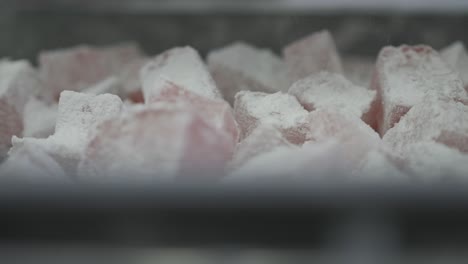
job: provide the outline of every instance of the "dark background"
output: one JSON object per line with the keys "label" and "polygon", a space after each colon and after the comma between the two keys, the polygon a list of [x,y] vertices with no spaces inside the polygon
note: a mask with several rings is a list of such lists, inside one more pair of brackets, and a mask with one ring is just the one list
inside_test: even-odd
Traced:
{"label": "dark background", "polygon": [[130,40],[136,40],[148,54],[155,54],[174,46],[191,45],[204,54],[211,49],[223,46],[237,40],[243,40],[258,46],[271,48],[278,53],[288,43],[309,33],[323,29],[329,29],[335,37],[339,51],[344,55],[356,55],[375,56],[382,46],[389,45],[425,43],[439,49],[459,39],[468,44],[468,36],[466,32],[468,25],[468,14],[421,14],[343,13],[334,12],[325,14],[280,14],[250,13],[246,14],[209,12],[208,14],[178,13],[165,14],[104,12],[86,12],[82,10],[62,9],[58,10],[20,11],[15,12],[4,10],[0,13],[0,57],[35,59],[39,50],[61,48],[81,44],[105,45]]}

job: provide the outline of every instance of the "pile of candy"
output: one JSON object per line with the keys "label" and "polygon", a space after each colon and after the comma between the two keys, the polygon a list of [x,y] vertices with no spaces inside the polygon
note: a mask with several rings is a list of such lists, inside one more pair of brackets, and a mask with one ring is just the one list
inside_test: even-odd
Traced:
{"label": "pile of candy", "polygon": [[47,180],[67,182],[141,181],[198,179],[228,182],[250,180],[297,179],[327,179],[413,181],[430,181],[468,176],[468,54],[463,44],[457,42],[438,52],[426,45],[383,47],[375,62],[357,58],[339,58],[332,35],[327,31],[321,31],[294,42],[285,47],[281,58],[270,51],[239,42],[209,53],[205,62],[192,47],[176,47],[154,57],[145,56],[135,43],[127,43],[111,47],[79,46],[67,49],[43,52],[39,55],[37,70],[27,61],[0,60],[0,178],[21,181]]}

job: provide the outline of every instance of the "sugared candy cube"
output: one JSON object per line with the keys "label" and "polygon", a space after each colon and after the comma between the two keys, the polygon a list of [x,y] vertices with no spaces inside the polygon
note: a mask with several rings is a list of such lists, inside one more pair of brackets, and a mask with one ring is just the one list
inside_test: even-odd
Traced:
{"label": "sugared candy cube", "polygon": [[79,167],[79,174],[81,179],[95,181],[118,181],[123,179],[133,182],[163,180],[172,180],[176,177],[184,177],[188,179],[218,178],[222,175],[225,165],[232,155],[233,145],[229,135],[214,128],[207,123],[196,113],[192,112],[190,108],[185,108],[175,105],[158,105],[156,106],[136,106],[120,116],[101,123],[97,128],[92,139],[87,146],[83,160]]}
{"label": "sugared candy cube", "polygon": [[235,95],[238,91],[245,90],[274,93],[280,91],[286,91],[289,85],[287,69],[285,63],[277,56],[269,50],[254,47],[242,42],[237,42],[218,50],[212,51],[207,58],[208,66],[217,85],[223,95],[224,99],[233,104]]}
{"label": "sugared candy cube", "polygon": [[141,69],[140,76],[142,82],[145,101],[151,101],[153,97],[158,97],[166,82],[170,82],[191,92],[212,99],[221,99],[220,93],[206,66],[197,51],[190,47],[177,47],[164,52],[149,62]]}
{"label": "sugared candy cube", "polygon": [[115,95],[106,94],[97,96],[69,91],[64,91],[61,94],[58,106],[57,120],[54,134],[45,139],[27,138],[29,137],[21,138],[13,137],[12,141],[13,145],[12,150],[13,152],[23,148],[28,148],[32,147],[41,149],[53,158],[65,171],[69,175],[75,175],[77,166],[81,159],[84,150],[89,140],[89,135],[97,124],[107,119],[119,114],[122,106],[121,100]]}
{"label": "sugared candy cube", "polygon": [[24,108],[28,100],[43,91],[42,86],[35,71],[29,63],[25,61],[14,61],[2,60],[0,63],[0,160],[5,156],[11,145],[11,139],[13,135],[21,136],[23,131],[23,118]]}
{"label": "sugared candy cube", "polygon": [[449,100],[439,100],[431,98],[425,98],[423,101],[412,107],[404,117],[391,129],[387,132],[383,138],[393,149],[400,151],[404,149],[407,145],[424,141],[433,140],[464,152],[468,152],[468,106]]}
{"label": "sugared candy cube", "polygon": [[128,64],[140,59],[142,55],[138,46],[133,43],[126,43],[108,47],[94,47],[83,45],[65,49],[41,52],[38,58],[41,76],[47,86],[52,97],[57,99],[61,91],[68,90],[77,91],[81,91],[123,70]]}
{"label": "sugared candy cube", "polygon": [[325,30],[316,32],[306,37],[296,41],[290,44],[283,49],[283,56],[288,66],[290,78],[294,81],[304,78],[311,74],[317,73],[321,71],[326,71],[341,74],[343,71],[340,57],[337,51],[333,38],[329,32]]}
{"label": "sugared candy cube", "polygon": [[239,137],[239,129],[231,108],[227,102],[221,99],[210,99],[196,94],[186,89],[180,87],[175,84],[168,81],[160,88],[159,87],[160,92],[158,96],[154,97],[147,103],[152,105],[162,103],[176,105],[192,108],[192,111],[199,114],[204,120],[215,128],[228,134],[231,136],[233,145],[237,144]]}
{"label": "sugared candy cube", "polygon": [[260,92],[242,91],[236,95],[234,106],[234,113],[241,130],[241,140],[249,135],[255,128],[261,124],[269,124],[277,127],[288,141],[294,144],[303,144],[307,130],[307,126],[305,120],[309,112],[303,108],[294,96],[280,92],[272,94],[268,94]]}
{"label": "sugared candy cube", "polygon": [[380,96],[381,101],[381,105],[372,111],[376,116],[379,131],[382,136],[391,128],[416,104],[420,102],[424,97],[429,95],[433,97],[447,98],[459,101],[467,100],[468,96],[457,73],[446,65],[435,50],[425,45],[411,46],[403,45],[398,47],[389,46],[382,49],[379,54],[372,83],[372,88],[376,90]]}
{"label": "sugared candy cube", "polygon": [[304,108],[310,111],[321,109],[335,110],[345,114],[360,118],[367,122],[369,112],[373,101],[375,100],[376,92],[363,87],[357,86],[345,79],[342,75],[326,72],[321,72],[309,76],[294,83],[289,89],[289,93],[295,96]]}
{"label": "sugared candy cube", "polygon": [[54,137],[59,138],[71,146],[75,145],[80,148],[84,148],[90,130],[97,124],[120,113],[122,106],[122,101],[118,96],[109,94],[97,95],[98,96],[69,91],[63,91],[60,96],[57,119]]}

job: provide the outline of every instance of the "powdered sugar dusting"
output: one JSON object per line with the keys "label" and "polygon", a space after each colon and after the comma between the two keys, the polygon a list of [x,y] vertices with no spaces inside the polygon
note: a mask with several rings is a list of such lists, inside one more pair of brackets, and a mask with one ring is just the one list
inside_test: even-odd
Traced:
{"label": "powdered sugar dusting", "polygon": [[417,143],[408,145],[402,152],[402,154],[409,168],[414,176],[421,180],[430,182],[433,181],[439,181],[451,177],[457,180],[465,180],[468,173],[468,155],[464,154],[457,150],[435,142],[433,141],[423,141]]}
{"label": "powdered sugar dusting", "polygon": [[302,107],[294,96],[280,92],[272,94],[268,94],[260,92],[241,91],[236,96],[236,100],[234,106],[234,111],[237,121],[241,128],[241,139],[246,136],[257,126],[261,123],[273,125],[279,128],[285,136],[289,140],[293,143],[299,144],[303,142],[304,133],[303,128],[308,112]]}
{"label": "powdered sugar dusting", "polygon": [[444,138],[444,133],[448,133],[452,132],[458,136],[452,138],[451,147],[458,148],[463,151],[468,152],[468,107],[461,103],[448,100],[440,100],[429,97],[425,97],[422,102],[412,107],[404,117],[391,129],[384,135],[383,140],[398,151],[402,150],[409,144],[423,141],[444,139],[445,143],[449,143],[450,139]]}
{"label": "powdered sugar dusting", "polygon": [[54,136],[64,140],[69,145],[75,145],[78,147],[83,148],[86,143],[87,137],[90,130],[95,125],[121,112],[122,102],[118,96],[106,94],[96,96],[70,91],[65,91],[61,93],[58,108],[58,116]]}
{"label": "powdered sugar dusting", "polygon": [[150,101],[152,97],[158,96],[161,88],[168,81],[185,88],[199,95],[214,99],[220,98],[221,96],[207,68],[196,50],[190,47],[178,47],[167,51],[158,56],[148,63],[141,69],[140,76],[142,82],[144,95],[146,101]]}
{"label": "powdered sugar dusting", "polygon": [[468,96],[459,77],[458,73],[449,68],[436,52],[432,48],[423,45],[415,46],[403,45],[399,47],[386,47],[382,49],[379,55],[377,63],[377,78],[373,88],[378,90],[381,94],[382,98],[382,120],[380,120],[380,131],[382,135],[396,123],[411,107],[420,102],[426,96],[431,96],[441,98],[447,98],[457,100],[467,100]]}
{"label": "powdered sugar dusting", "polygon": [[293,147],[283,135],[279,129],[274,126],[270,124],[261,124],[253,130],[246,138],[237,145],[233,158],[229,165],[229,169],[234,169],[238,168],[251,159],[261,154],[270,152],[279,147]]}
{"label": "powdered sugar dusting", "polygon": [[333,38],[327,30],[321,30],[290,44],[283,49],[283,55],[288,66],[290,77],[292,81],[298,80],[307,77],[308,75],[323,71],[327,71],[337,73],[342,73],[343,71],[340,58],[337,51]]}
{"label": "powdered sugar dusting", "polygon": [[359,118],[369,111],[372,101],[375,100],[376,91],[369,90],[363,87],[354,85],[343,77],[342,75],[325,72],[321,72],[295,82],[289,89],[289,93],[297,97],[299,101],[307,110],[312,111],[316,109],[333,109],[343,113],[352,115]]}
{"label": "powdered sugar dusting", "polygon": [[289,85],[287,70],[285,63],[276,55],[268,49],[262,49],[251,46],[243,42],[236,42],[221,49],[210,52],[207,58],[209,67],[218,86],[221,90],[226,100],[232,102],[234,98],[235,93],[244,89],[254,91],[271,92],[286,91]]}

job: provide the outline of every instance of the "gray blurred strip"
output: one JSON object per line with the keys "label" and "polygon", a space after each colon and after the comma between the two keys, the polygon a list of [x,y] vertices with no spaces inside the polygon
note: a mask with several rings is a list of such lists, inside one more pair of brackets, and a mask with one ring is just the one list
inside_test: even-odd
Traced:
{"label": "gray blurred strip", "polygon": [[4,0],[2,9],[27,10],[31,11],[46,10],[98,12],[153,13],[172,13],[176,12],[193,13],[206,13],[215,12],[238,13],[282,13],[286,12],[299,13],[343,11],[386,12],[392,11],[401,12],[406,12],[455,13],[468,13],[468,1],[464,0],[394,0],[390,1],[380,0],[312,0],[229,0],[41,0]]}

